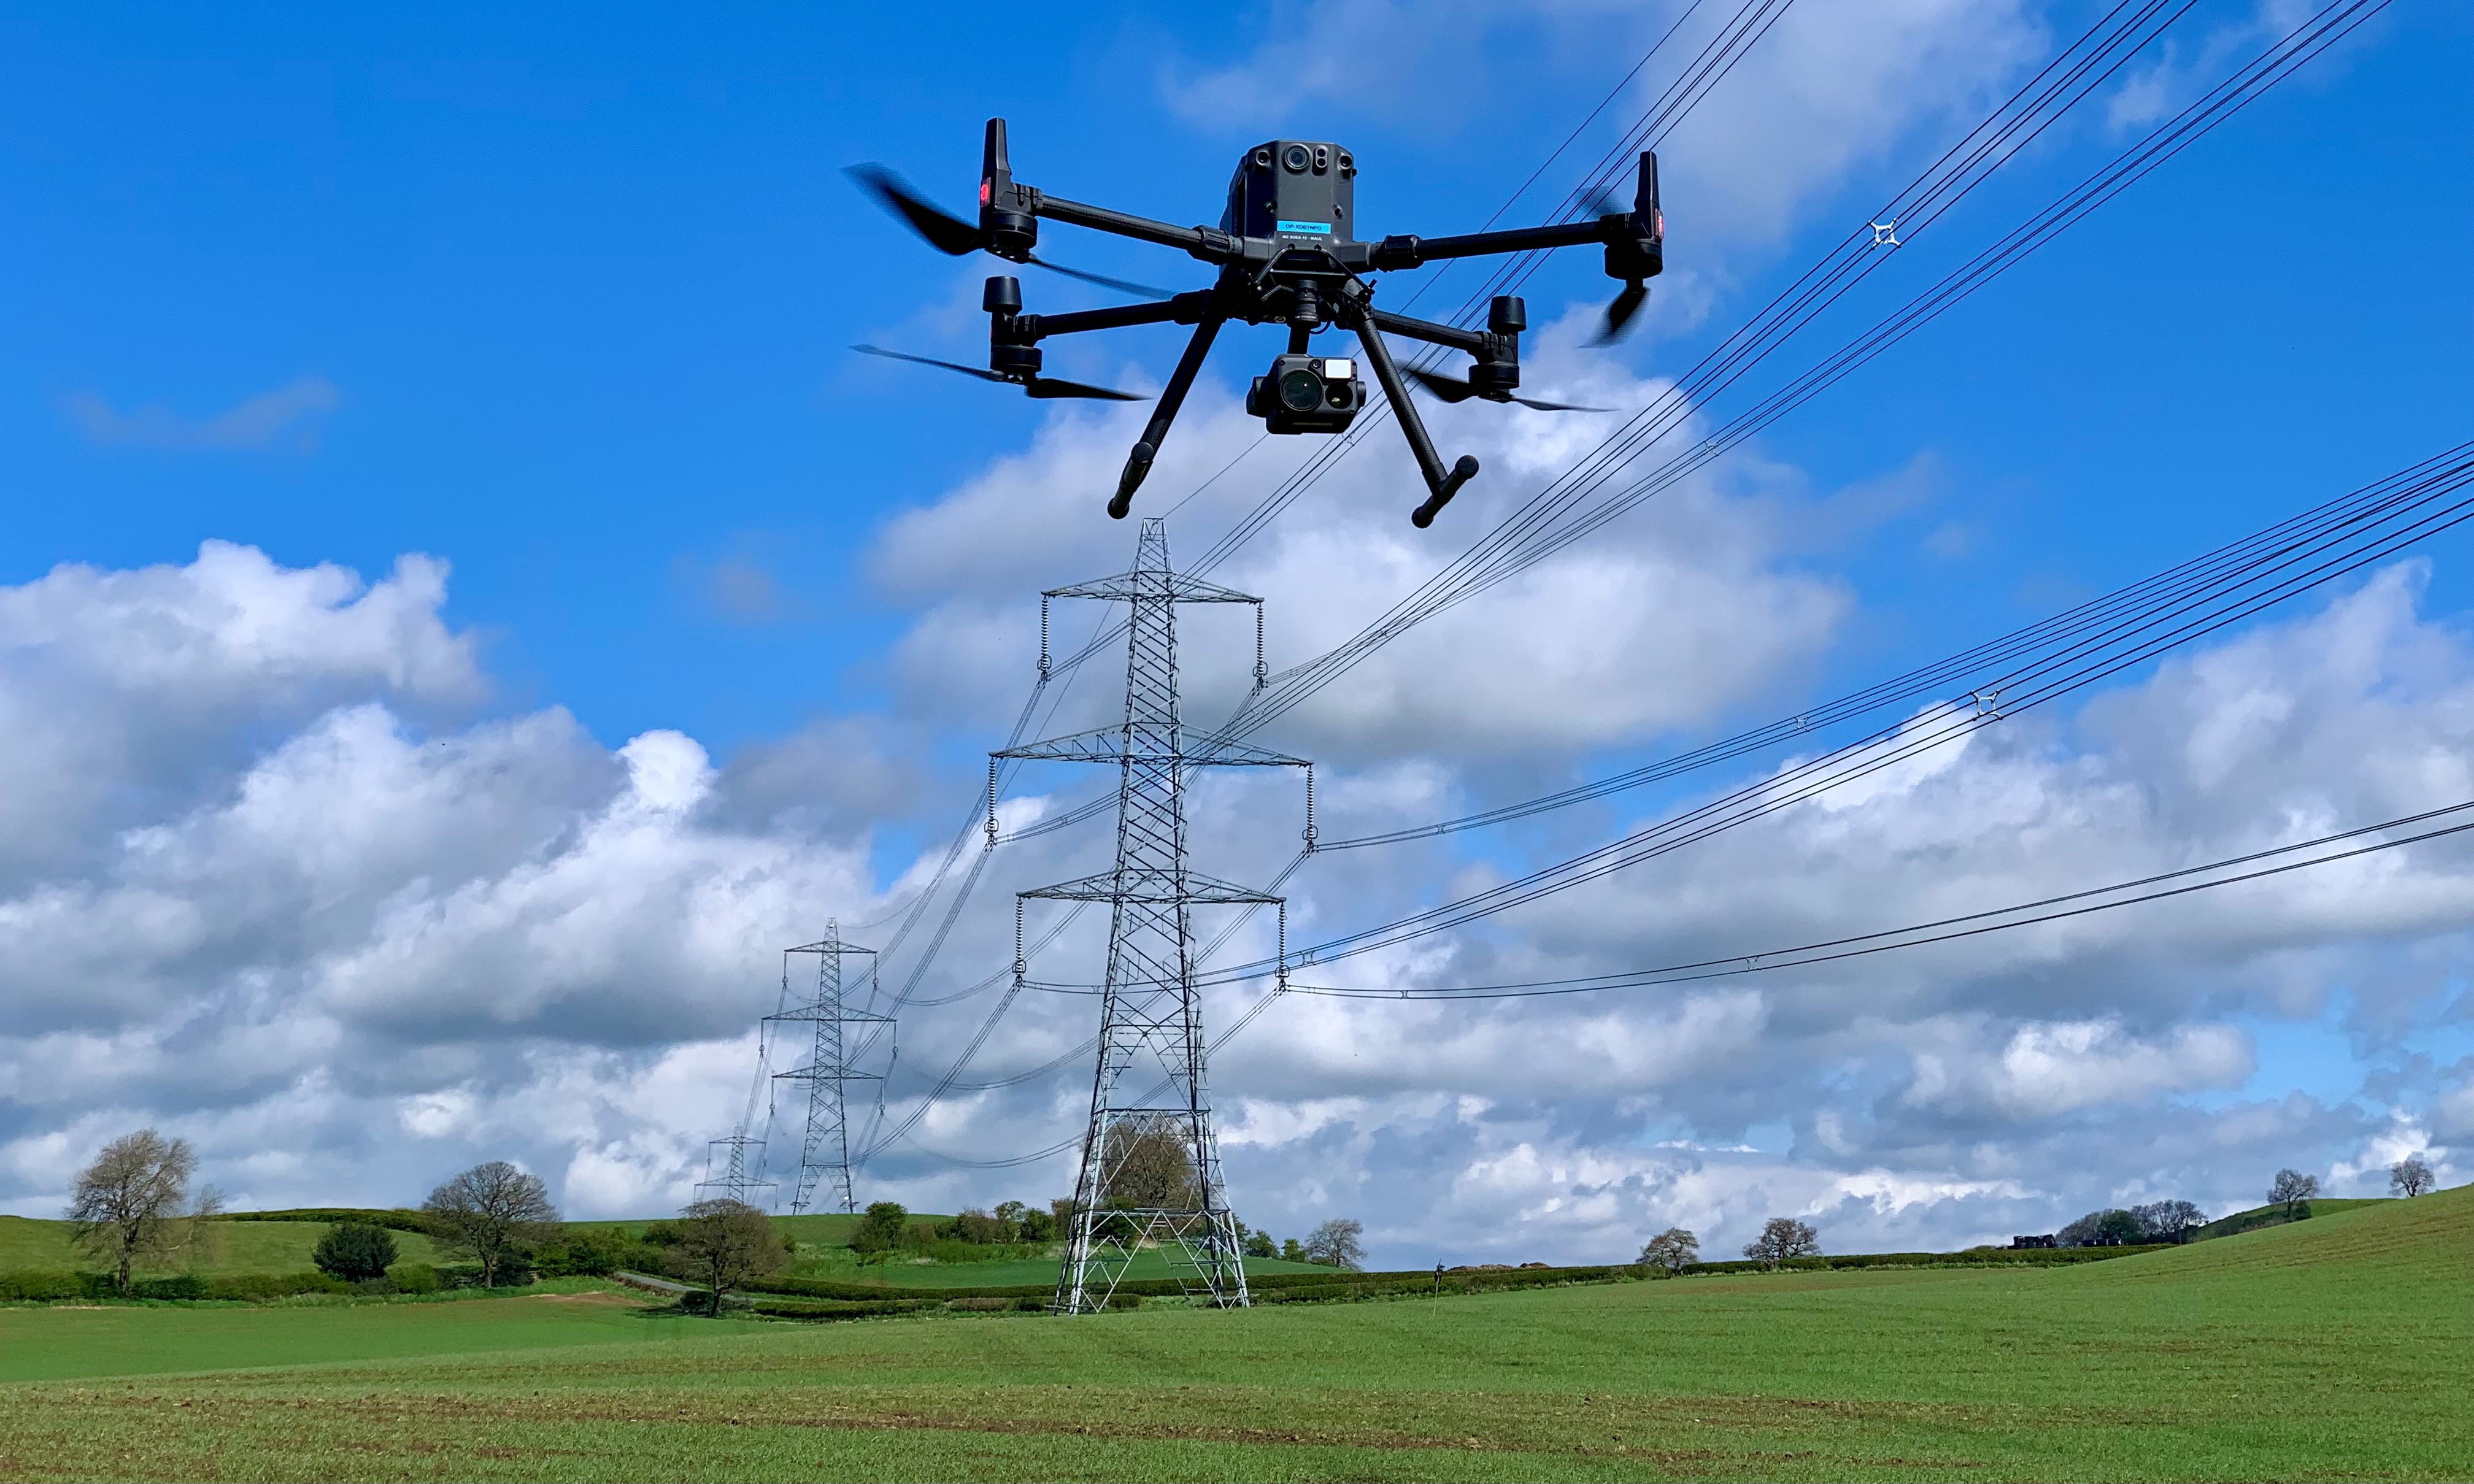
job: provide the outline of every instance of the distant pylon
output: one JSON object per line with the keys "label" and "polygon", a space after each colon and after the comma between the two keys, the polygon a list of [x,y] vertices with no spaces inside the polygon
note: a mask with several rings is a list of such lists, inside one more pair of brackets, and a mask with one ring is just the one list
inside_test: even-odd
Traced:
{"label": "distant pylon", "polygon": [[[893,1021],[885,1016],[849,1008],[844,994],[857,975],[844,960],[863,959],[865,981],[873,985],[875,951],[839,941],[837,923],[829,922],[826,938],[784,951],[785,1010],[767,1018],[767,1028],[804,1024],[813,1026],[809,1060],[788,1071],[773,1074],[775,1080],[806,1083],[808,1102],[802,1155],[792,1189],[791,1213],[804,1214],[816,1201],[820,1182],[832,1206],[847,1213],[856,1210],[847,1123],[847,1088],[849,1083],[881,1081],[884,1074],[861,1070],[855,1063],[867,1055],[881,1036],[886,1043],[889,1061]],[[793,986],[793,966],[799,956],[813,956],[817,967],[813,996]],[[853,1048],[853,1027],[867,1028]]]}
{"label": "distant pylon", "polygon": [[[707,1178],[694,1187],[699,1199],[725,1199],[754,1205],[766,1204],[753,1199],[759,1193],[776,1188],[775,1183],[762,1178],[762,1163],[764,1139],[750,1134],[744,1122],[735,1134],[709,1141]],[[717,1156],[722,1168],[720,1174],[713,1173]]]}
{"label": "distant pylon", "polygon": [[[1257,626],[1256,686],[1261,686],[1261,599],[1172,572],[1163,522],[1143,522],[1133,568],[1123,574],[1049,592],[1043,598],[1085,597],[1130,604],[1126,714],[1122,726],[1009,748],[996,758],[1112,764],[1120,769],[1118,842],[1113,871],[1020,893],[1023,898],[1107,902],[1112,916],[1093,1098],[1055,1310],[1076,1314],[1104,1308],[1138,1250],[1161,1249],[1190,1293],[1217,1305],[1243,1306],[1249,1302],[1235,1225],[1226,1201],[1213,1128],[1189,912],[1196,904],[1282,905],[1282,898],[1204,876],[1188,868],[1183,793],[1188,769],[1205,766],[1307,766],[1303,761],[1217,737],[1188,739],[1179,722],[1175,609],[1180,602],[1254,604]],[[1018,946],[1015,976],[1026,971]]]}

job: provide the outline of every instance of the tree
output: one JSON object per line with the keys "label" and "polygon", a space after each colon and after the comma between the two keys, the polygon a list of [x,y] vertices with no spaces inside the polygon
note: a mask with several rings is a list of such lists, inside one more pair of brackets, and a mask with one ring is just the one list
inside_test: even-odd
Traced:
{"label": "tree", "polygon": [[118,1291],[129,1292],[133,1268],[141,1261],[158,1261],[183,1251],[199,1254],[209,1238],[208,1223],[220,1207],[211,1186],[191,1197],[189,1183],[195,1172],[195,1154],[185,1140],[165,1137],[148,1128],[109,1142],[77,1180],[67,1216],[75,1225],[73,1239],[82,1250],[111,1266]]}
{"label": "tree", "polygon": [[2295,1218],[2302,1204],[2318,1195],[2318,1183],[2316,1179],[2288,1168],[2277,1172],[2268,1194],[2269,1203],[2285,1206],[2288,1219]]}
{"label": "tree", "polygon": [[559,1218],[541,1179],[506,1161],[490,1161],[463,1172],[435,1189],[422,1207],[437,1239],[451,1250],[472,1253],[481,1266],[483,1286],[494,1287],[511,1261],[552,1235]]}
{"label": "tree", "polygon": [[1817,1231],[1808,1224],[1793,1218],[1773,1217],[1766,1222],[1759,1236],[1742,1249],[1744,1255],[1774,1269],[1785,1260],[1818,1254]]}
{"label": "tree", "polygon": [[1268,1232],[1257,1229],[1252,1231],[1243,1240],[1242,1249],[1245,1255],[1262,1258],[1271,1258],[1278,1256],[1278,1248]]}
{"label": "tree", "polygon": [[744,1203],[726,1199],[698,1201],[685,1207],[678,1228],[680,1239],[668,1252],[674,1275],[703,1282],[712,1294],[712,1316],[720,1315],[724,1296],[738,1284],[779,1269],[787,1258],[784,1247],[765,1213]]}
{"label": "tree", "polygon": [[2390,1167],[2390,1188],[2392,1192],[2410,1199],[2435,1187],[2435,1176],[2430,1164],[2418,1154],[2411,1154]]}
{"label": "tree", "polygon": [[2197,1206],[2185,1200],[2173,1199],[2155,1202],[2133,1207],[2129,1213],[2139,1227],[2139,1240],[2156,1243],[2179,1243],[2186,1240],[2190,1231],[2205,1225],[2207,1218]]}
{"label": "tree", "polygon": [[1352,1219],[1333,1219],[1323,1223],[1311,1233],[1302,1246],[1307,1261],[1356,1271],[1363,1264],[1362,1223]]}
{"label": "tree", "polygon": [[852,1250],[863,1253],[887,1252],[901,1245],[908,1229],[909,1215],[902,1204],[891,1202],[875,1202],[868,1206],[860,1221],[851,1240]]}
{"label": "tree", "polygon": [[2056,1245],[2067,1248],[2129,1245],[2146,1241],[2147,1233],[2140,1218],[2133,1212],[2118,1208],[2105,1208],[2086,1214],[2064,1227],[2056,1235]]}
{"label": "tree", "polygon": [[1112,1163],[1103,1178],[1101,1209],[1141,1209],[1192,1210],[1201,1207],[1201,1190],[1185,1121],[1166,1114],[1135,1114],[1120,1119],[1108,1132]]}
{"label": "tree", "polygon": [[328,1229],[312,1253],[316,1268],[345,1281],[360,1282],[382,1277],[398,1258],[397,1245],[388,1230],[365,1222],[343,1222]]}
{"label": "tree", "polygon": [[1671,1228],[1649,1240],[1640,1251],[1637,1262],[1639,1266],[1661,1270],[1672,1276],[1699,1260],[1698,1239],[1692,1231],[1679,1228]]}
{"label": "tree", "polygon": [[1306,1253],[1298,1239],[1293,1237],[1282,1240],[1279,1255],[1283,1260],[1294,1262],[1303,1262],[1308,1260]]}

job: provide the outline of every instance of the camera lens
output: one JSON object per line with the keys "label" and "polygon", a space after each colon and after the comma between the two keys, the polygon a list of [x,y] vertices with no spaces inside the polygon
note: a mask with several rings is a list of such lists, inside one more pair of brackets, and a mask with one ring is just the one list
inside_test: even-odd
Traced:
{"label": "camera lens", "polygon": [[1327,394],[1329,406],[1335,410],[1346,410],[1353,405],[1355,395],[1352,384],[1342,380],[1328,385]]}
{"label": "camera lens", "polygon": [[1293,144],[1284,152],[1283,162],[1290,172],[1302,173],[1309,167],[1311,158],[1305,146]]}
{"label": "camera lens", "polygon": [[1308,412],[1320,409],[1323,401],[1323,384],[1321,377],[1309,371],[1298,369],[1283,374],[1279,385],[1279,394],[1282,403],[1294,411]]}

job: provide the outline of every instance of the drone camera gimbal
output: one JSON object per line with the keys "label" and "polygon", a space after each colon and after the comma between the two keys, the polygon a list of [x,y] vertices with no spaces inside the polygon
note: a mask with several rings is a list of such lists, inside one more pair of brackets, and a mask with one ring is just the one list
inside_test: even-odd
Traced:
{"label": "drone camera gimbal", "polygon": [[[1012,179],[1004,119],[986,123],[977,227],[941,211],[882,166],[854,167],[853,176],[938,250],[957,255],[979,250],[1149,296],[1156,291],[1045,262],[1036,255],[1041,217],[1178,249],[1220,269],[1212,286],[1132,304],[1048,315],[1025,314],[1018,279],[989,278],[982,304],[991,318],[987,370],[861,347],[856,349],[1023,386],[1031,397],[1132,399],[1128,394],[1043,377],[1039,342],[1054,335],[1158,324],[1191,325],[1193,333],[1128,457],[1108,508],[1112,517],[1126,516],[1223,325],[1231,320],[1286,327],[1288,345],[1249,391],[1247,409],[1276,434],[1331,433],[1346,429],[1369,399],[1356,368],[1361,358],[1400,424],[1430,494],[1411,517],[1422,528],[1479,470],[1476,458],[1464,454],[1446,469],[1410,396],[1410,382],[1447,403],[1476,399],[1553,411],[1601,411],[1519,397],[1518,338],[1527,322],[1521,299],[1494,297],[1485,330],[1470,330],[1377,309],[1371,276],[1447,259],[1600,243],[1607,275],[1624,284],[1609,306],[1599,345],[1616,339],[1647,298],[1646,280],[1662,272],[1662,224],[1655,154],[1643,152],[1631,210],[1602,210],[1591,220],[1434,238],[1394,234],[1370,243],[1354,236],[1354,157],[1331,141],[1273,140],[1248,150],[1232,176],[1220,227],[1180,227],[1046,195]],[[1386,334],[1417,339],[1471,356],[1466,379],[1395,363]],[[1355,335],[1360,356],[1315,354],[1310,337],[1334,327]]]}

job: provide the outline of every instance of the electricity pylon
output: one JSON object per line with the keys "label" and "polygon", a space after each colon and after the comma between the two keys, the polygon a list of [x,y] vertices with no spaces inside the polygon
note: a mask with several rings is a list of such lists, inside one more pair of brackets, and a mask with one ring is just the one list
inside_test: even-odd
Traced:
{"label": "electricity pylon", "polygon": [[[844,1212],[855,1211],[847,1118],[847,1090],[849,1083],[882,1081],[884,1074],[861,1070],[857,1064],[882,1036],[890,1048],[893,1023],[890,1017],[852,1009],[844,998],[858,965],[846,965],[845,959],[864,959],[864,976],[871,985],[875,972],[875,951],[839,941],[837,924],[829,921],[826,938],[784,951],[785,1010],[765,1019],[768,1040],[774,1025],[813,1025],[811,1053],[806,1063],[773,1076],[778,1081],[806,1083],[808,1096],[805,1134],[791,1199],[791,1214],[804,1214],[816,1200],[818,1184],[826,1184],[825,1197]],[[792,966],[802,954],[815,957],[816,976],[814,995],[792,1004]]]}
{"label": "electricity pylon", "polygon": [[1219,737],[1188,738],[1179,721],[1175,609],[1186,603],[1252,603],[1257,622],[1256,686],[1262,686],[1261,599],[1171,571],[1163,522],[1143,522],[1133,569],[1122,574],[1052,591],[1042,596],[1093,598],[1130,604],[1126,713],[1122,726],[1041,742],[993,754],[995,759],[1070,761],[1115,765],[1120,772],[1117,853],[1112,871],[1019,893],[1023,898],[1108,903],[1111,918],[1095,1084],[1055,1310],[1077,1314],[1104,1308],[1138,1249],[1162,1249],[1190,1293],[1219,1306],[1244,1306],[1249,1302],[1233,1217],[1227,1206],[1212,1121],[1189,913],[1195,905],[1282,906],[1282,898],[1196,873],[1187,864],[1184,792],[1188,770],[1204,766],[1307,766],[1306,762]]}
{"label": "electricity pylon", "polygon": [[[774,1189],[776,1184],[763,1178],[761,1166],[765,1140],[748,1133],[748,1123],[744,1120],[734,1134],[709,1141],[707,1178],[693,1188],[700,1199],[725,1199],[748,1204],[762,1204],[751,1198],[760,1192]],[[722,1167],[720,1175],[712,1173],[717,1155]]]}

